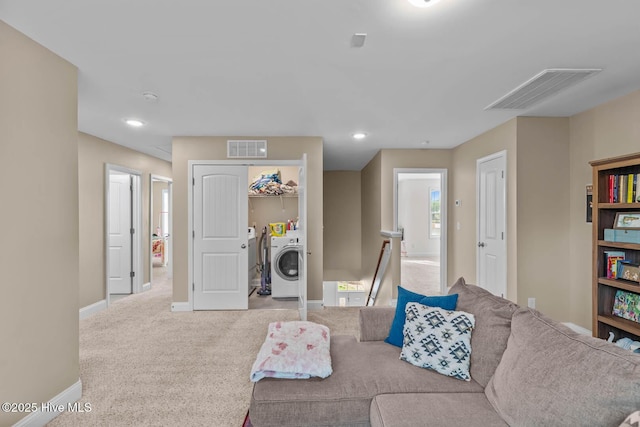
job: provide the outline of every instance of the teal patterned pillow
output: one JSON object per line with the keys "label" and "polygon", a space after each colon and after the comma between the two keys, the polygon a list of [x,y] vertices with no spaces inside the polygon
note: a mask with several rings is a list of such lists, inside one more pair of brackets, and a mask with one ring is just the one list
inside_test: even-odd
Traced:
{"label": "teal patterned pillow", "polygon": [[640,411],[636,411],[628,416],[625,420],[619,427],[640,427]]}
{"label": "teal patterned pillow", "polygon": [[471,337],[472,331],[475,326],[475,318],[473,314],[460,311],[450,311],[435,307],[431,307],[416,303],[408,303],[405,309],[406,319],[403,331],[404,339],[400,359],[408,362],[416,366],[434,370],[444,375],[467,381],[471,379],[469,372],[471,349]]}

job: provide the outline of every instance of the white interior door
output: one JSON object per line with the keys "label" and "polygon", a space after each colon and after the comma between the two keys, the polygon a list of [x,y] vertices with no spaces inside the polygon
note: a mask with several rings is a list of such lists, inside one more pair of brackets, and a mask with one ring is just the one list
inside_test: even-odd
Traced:
{"label": "white interior door", "polygon": [[478,285],[488,290],[493,294],[504,297],[506,293],[506,163],[506,152],[501,153],[478,160],[477,168],[478,194],[477,214],[478,218],[477,267],[477,281]]}
{"label": "white interior door", "polygon": [[129,174],[110,173],[109,178],[109,257],[108,288],[110,294],[132,294],[132,238],[131,234],[132,224],[132,189],[131,178]]}
{"label": "white interior door", "polygon": [[193,165],[193,279],[193,310],[248,309],[247,289],[248,277],[248,236],[247,232],[248,214],[247,192],[248,184],[248,171],[247,166]]}
{"label": "white interior door", "polygon": [[300,320],[307,320],[307,269],[308,239],[307,214],[307,196],[306,181],[307,157],[305,152],[302,159],[302,165],[299,170],[298,189],[298,198],[299,230],[301,237],[302,248],[299,252],[299,267],[298,271],[299,277],[299,290],[298,297]]}

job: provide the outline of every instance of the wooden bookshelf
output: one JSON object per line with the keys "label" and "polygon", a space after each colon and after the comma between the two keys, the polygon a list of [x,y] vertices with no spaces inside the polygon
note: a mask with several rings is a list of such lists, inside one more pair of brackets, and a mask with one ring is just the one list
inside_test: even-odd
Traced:
{"label": "wooden bookshelf", "polygon": [[[616,340],[625,337],[640,341],[640,323],[629,320],[613,315],[613,308],[616,292],[620,290],[633,293],[640,294],[640,283],[619,279],[606,278],[607,261],[605,251],[624,251],[626,260],[640,264],[640,243],[615,242],[604,240],[604,230],[614,228],[614,220],[618,212],[640,212],[640,203],[611,203],[609,199],[609,175],[619,175],[636,174],[640,173],[640,153],[628,155],[589,162],[593,169],[593,202],[592,219],[593,223],[592,270],[592,322],[593,336],[606,339],[612,331]],[[638,191],[640,191],[640,183],[637,183]]]}

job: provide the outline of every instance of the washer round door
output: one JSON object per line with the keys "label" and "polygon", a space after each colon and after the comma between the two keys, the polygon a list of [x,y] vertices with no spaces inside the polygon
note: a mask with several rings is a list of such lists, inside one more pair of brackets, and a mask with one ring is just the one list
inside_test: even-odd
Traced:
{"label": "washer round door", "polygon": [[292,281],[298,280],[298,267],[299,247],[295,246],[285,246],[278,254],[276,259],[273,265],[275,270],[278,275],[285,280]]}

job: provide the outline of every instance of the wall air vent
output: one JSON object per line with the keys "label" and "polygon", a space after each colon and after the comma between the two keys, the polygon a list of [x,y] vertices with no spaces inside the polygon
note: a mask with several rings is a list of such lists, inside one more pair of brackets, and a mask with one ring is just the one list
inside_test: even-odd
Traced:
{"label": "wall air vent", "polygon": [[548,69],[544,70],[485,108],[485,110],[498,109],[525,109],[566,89],[601,71],[601,69]]}
{"label": "wall air vent", "polygon": [[267,140],[227,140],[227,158],[267,158]]}

